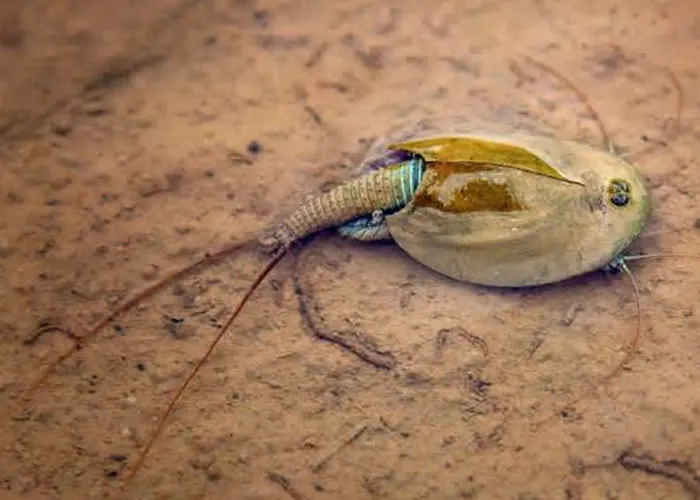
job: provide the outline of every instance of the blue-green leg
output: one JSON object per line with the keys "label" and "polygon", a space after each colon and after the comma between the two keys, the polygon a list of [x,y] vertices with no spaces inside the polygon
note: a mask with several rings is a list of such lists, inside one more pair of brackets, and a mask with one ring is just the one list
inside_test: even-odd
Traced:
{"label": "blue-green leg", "polygon": [[364,242],[383,241],[388,241],[392,240],[384,215],[381,210],[377,210],[371,216],[364,216],[353,220],[341,226],[337,229],[338,233],[344,237]]}
{"label": "blue-green leg", "polygon": [[401,155],[405,155],[405,152],[393,152],[387,158],[381,159],[368,167],[370,171],[385,168],[391,168],[390,176],[390,183],[394,198],[385,206],[379,207],[370,214],[361,216],[342,225],[337,230],[342,236],[364,242],[379,241],[389,241],[393,240],[386,223],[385,216],[403,208],[411,200],[423,177],[425,170],[424,161],[420,158],[411,156],[400,163],[394,163]]}

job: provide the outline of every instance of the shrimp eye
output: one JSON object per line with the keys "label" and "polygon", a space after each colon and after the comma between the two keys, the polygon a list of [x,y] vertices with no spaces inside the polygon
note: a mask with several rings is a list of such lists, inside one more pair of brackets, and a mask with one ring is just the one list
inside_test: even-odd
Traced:
{"label": "shrimp eye", "polygon": [[612,195],[610,199],[613,204],[621,207],[627,205],[629,201],[629,196],[625,193],[616,193]]}
{"label": "shrimp eye", "polygon": [[630,190],[629,185],[626,181],[620,180],[612,180],[608,188],[608,192],[610,201],[616,206],[621,207],[625,206],[629,203],[630,199],[629,192]]}

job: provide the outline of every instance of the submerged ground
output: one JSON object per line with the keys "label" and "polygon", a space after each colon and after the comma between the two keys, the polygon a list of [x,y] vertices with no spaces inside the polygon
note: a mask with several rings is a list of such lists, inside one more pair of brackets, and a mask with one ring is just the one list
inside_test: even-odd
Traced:
{"label": "submerged ground", "polygon": [[[465,119],[530,120],[562,136],[602,144],[596,125],[573,91],[523,59],[528,56],[550,63],[588,95],[621,151],[652,147],[635,160],[653,188],[654,214],[649,233],[635,248],[700,254],[698,155],[700,9],[692,1],[402,1],[379,2],[172,0],[154,2],[6,0],[0,8],[0,211],[0,382],[3,413],[0,429],[0,477],[4,498],[449,499],[699,499],[700,394],[698,390],[700,263],[691,259],[661,259],[633,263],[643,311],[643,335],[637,351],[622,373],[596,395],[535,431],[531,427],[614,369],[636,328],[634,295],[626,277],[597,275],[529,291],[497,291],[451,282],[425,269],[393,246],[364,246],[326,237],[281,266],[261,288],[181,402],[127,493],[118,489],[154,423],[262,264],[250,254],[241,254],[165,289],[101,332],[96,341],[60,368],[30,404],[22,399],[23,390],[70,342],[59,334],[48,334],[31,347],[22,343],[37,326],[59,323],[81,332],[119,302],[167,272],[229,243],[251,237],[319,188],[352,176],[369,142],[400,121],[458,111]],[[684,87],[684,119],[679,133],[658,144],[671,129],[678,94],[667,71],[671,70]]]}

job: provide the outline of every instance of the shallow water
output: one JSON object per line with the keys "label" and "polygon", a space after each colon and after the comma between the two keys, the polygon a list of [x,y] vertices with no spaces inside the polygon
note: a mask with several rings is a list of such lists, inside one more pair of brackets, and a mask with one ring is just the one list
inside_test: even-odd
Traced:
{"label": "shallow water", "polygon": [[[1,395],[8,412],[0,429],[0,475],[8,498],[117,498],[126,465],[134,460],[152,425],[261,264],[250,256],[227,260],[147,300],[58,371],[30,406],[22,406],[21,391],[70,342],[52,334],[30,349],[21,342],[43,320],[83,327],[95,323],[107,309],[157,277],[227,243],[252,236],[322,186],[352,176],[371,141],[405,120],[455,113],[495,121],[527,120],[565,137],[601,144],[597,126],[571,90],[521,59],[525,54],[550,63],[585,92],[620,149],[634,152],[662,133],[675,112],[675,90],[661,66],[671,67],[686,90],[682,132],[636,159],[654,191],[653,238],[642,238],[635,248],[700,254],[698,156],[698,62],[700,14],[693,2],[529,1],[433,2],[211,1],[59,4],[47,1],[6,1],[0,11],[0,129],[2,144],[0,250]],[[435,275],[391,245],[363,245],[322,237],[294,262],[286,260],[261,288],[182,401],[132,486],[129,498],[510,498],[678,499],[700,490],[693,478],[700,446],[698,387],[700,262],[688,259],[636,261],[632,267],[641,290],[644,337],[624,373],[567,415],[534,432],[528,425],[550,415],[615,367],[636,327],[633,292],[626,277],[593,275],[557,285],[524,291],[501,291],[456,283]],[[310,316],[301,315],[295,285],[301,288]]]}

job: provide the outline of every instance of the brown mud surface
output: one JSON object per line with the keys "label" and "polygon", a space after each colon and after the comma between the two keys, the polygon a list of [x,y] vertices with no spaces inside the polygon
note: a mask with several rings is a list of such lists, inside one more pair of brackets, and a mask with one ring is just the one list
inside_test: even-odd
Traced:
{"label": "brown mud surface", "polygon": [[0,276],[0,402],[0,494],[1,498],[336,499],[682,499],[700,496],[700,379],[700,261],[664,258],[631,263],[642,293],[643,335],[637,352],[622,374],[566,415],[532,432],[529,424],[550,415],[615,367],[636,325],[633,292],[626,277],[599,274],[529,291],[500,291],[456,283],[434,274],[391,245],[361,245],[326,236],[280,266],[262,286],[172,415],[167,428],[126,493],[119,488],[159,415],[262,264],[252,255],[241,254],[170,286],[101,332],[97,339],[60,368],[29,404],[22,392],[70,342],[59,334],[48,334],[32,347],[22,343],[39,324],[60,323],[80,332],[121,301],[165,273],[229,243],[251,237],[322,186],[350,177],[368,144],[398,121],[457,111],[468,117],[501,121],[530,118],[566,137],[601,143],[595,123],[569,88],[521,59],[528,55],[551,64],[586,92],[622,151],[635,151],[662,135],[675,111],[675,92],[664,66],[674,71],[686,91],[681,133],[637,158],[637,164],[653,186],[654,214],[650,232],[635,248],[700,254],[700,123],[700,9],[695,1],[478,0],[473,2],[272,0],[255,2],[217,0],[105,1],[5,0],[0,8]]}

